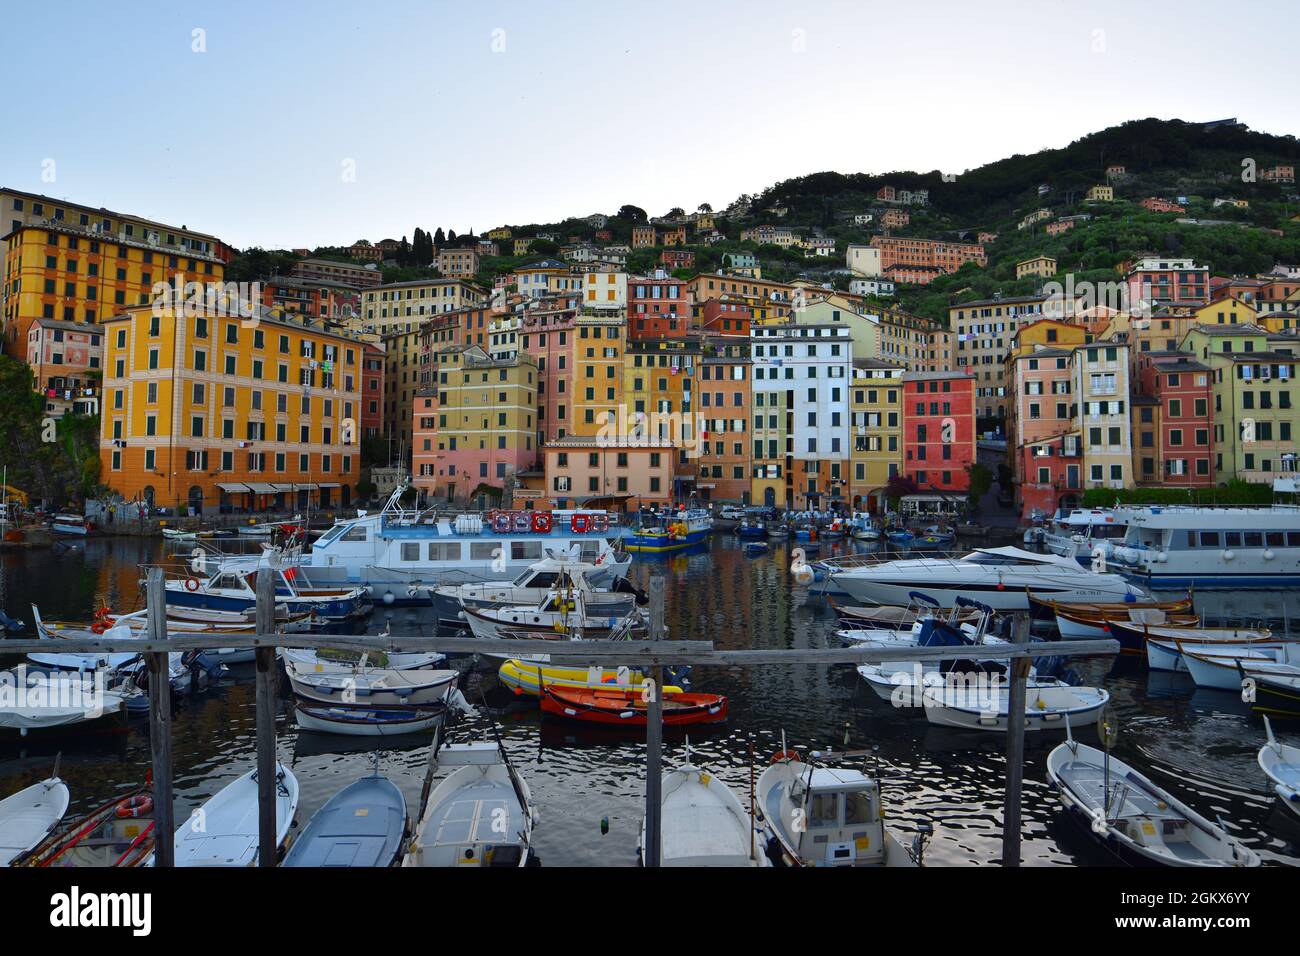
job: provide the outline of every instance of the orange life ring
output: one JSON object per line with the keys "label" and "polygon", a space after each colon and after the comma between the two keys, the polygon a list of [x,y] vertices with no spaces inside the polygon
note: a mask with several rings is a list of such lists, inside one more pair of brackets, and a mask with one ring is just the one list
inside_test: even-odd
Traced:
{"label": "orange life ring", "polygon": [[552,515],[548,512],[534,512],[532,519],[532,531],[539,533],[550,533],[552,529]]}
{"label": "orange life ring", "polygon": [[150,796],[142,794],[127,798],[120,802],[114,813],[119,818],[136,818],[151,815],[153,810],[153,802]]}
{"label": "orange life ring", "polygon": [[200,584],[196,577],[191,576],[186,578],[185,585],[186,590],[192,593],[197,592],[199,589]]}
{"label": "orange life ring", "polygon": [[771,760],[771,764],[776,764],[786,760],[793,761],[799,761],[801,756],[795,751],[787,749],[774,754]]}
{"label": "orange life ring", "polygon": [[103,634],[107,629],[108,625],[104,621],[98,620],[91,625],[92,632],[96,634]]}
{"label": "orange life ring", "polygon": [[575,514],[571,516],[571,530],[575,533],[587,533],[590,527],[590,517],[586,514]]}

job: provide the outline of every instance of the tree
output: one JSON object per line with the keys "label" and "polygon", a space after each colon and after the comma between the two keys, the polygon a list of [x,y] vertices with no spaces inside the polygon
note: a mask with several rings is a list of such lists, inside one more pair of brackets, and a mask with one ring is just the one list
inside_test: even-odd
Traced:
{"label": "tree", "polygon": [[697,208],[697,212],[707,214],[713,212],[713,207],[709,203],[705,202],[700,204]]}
{"label": "tree", "polygon": [[986,466],[977,462],[972,462],[966,469],[969,481],[968,498],[972,511],[977,510],[981,499],[991,489],[993,478],[993,472]]}
{"label": "tree", "polygon": [[648,219],[648,215],[645,210],[634,205],[622,205],[616,214],[616,218],[624,220],[635,224],[640,223],[645,223]]}
{"label": "tree", "polygon": [[438,227],[434,235],[434,239],[433,240],[435,247],[442,247],[446,241],[446,237],[442,228]]}

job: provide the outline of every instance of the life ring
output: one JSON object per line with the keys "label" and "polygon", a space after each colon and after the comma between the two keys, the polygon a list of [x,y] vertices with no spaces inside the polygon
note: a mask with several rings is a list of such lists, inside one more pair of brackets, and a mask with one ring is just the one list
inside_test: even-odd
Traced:
{"label": "life ring", "polygon": [[772,765],[785,761],[799,761],[801,756],[795,751],[787,749],[774,754],[771,760]]}
{"label": "life ring", "polygon": [[514,514],[513,521],[513,530],[517,533],[527,532],[531,526],[530,518],[527,513],[521,511]]}
{"label": "life ring", "polygon": [[492,522],[493,530],[498,533],[509,533],[511,529],[511,519],[508,513],[501,512],[495,515]]}
{"label": "life ring", "polygon": [[97,620],[91,626],[92,632],[96,634],[103,634],[107,629],[108,625],[103,621]]}
{"label": "life ring", "polygon": [[609,516],[605,513],[599,513],[593,516],[593,530],[598,533],[602,533],[607,531],[609,527]]}
{"label": "life ring", "polygon": [[119,818],[137,818],[151,815],[153,810],[153,801],[149,795],[137,795],[124,799],[115,810],[115,815]]}
{"label": "life ring", "polygon": [[185,589],[192,593],[199,591],[200,584],[197,578],[191,576],[186,578],[185,583]]}
{"label": "life ring", "polygon": [[586,514],[575,514],[571,516],[571,530],[575,533],[585,533],[589,531],[590,527],[590,517]]}
{"label": "life ring", "polygon": [[531,521],[533,531],[539,533],[550,533],[552,529],[552,515],[548,512],[534,512]]}

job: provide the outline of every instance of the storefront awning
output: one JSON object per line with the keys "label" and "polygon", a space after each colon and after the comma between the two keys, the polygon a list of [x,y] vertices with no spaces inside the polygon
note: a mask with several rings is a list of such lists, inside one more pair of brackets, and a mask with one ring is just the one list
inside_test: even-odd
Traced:
{"label": "storefront awning", "polygon": [[226,483],[217,483],[217,487],[225,492],[232,493],[245,493],[250,490],[245,484],[236,482],[228,482]]}
{"label": "storefront awning", "polygon": [[302,482],[298,483],[275,483],[274,486],[277,491],[285,492],[304,491],[316,490],[318,488],[317,484],[309,482]]}
{"label": "storefront awning", "polygon": [[250,482],[247,489],[254,494],[273,494],[277,493],[277,489],[273,484],[267,483],[254,483]]}
{"label": "storefront awning", "polygon": [[320,483],[318,487],[321,489],[337,488],[341,487],[339,483],[326,482],[328,483]]}

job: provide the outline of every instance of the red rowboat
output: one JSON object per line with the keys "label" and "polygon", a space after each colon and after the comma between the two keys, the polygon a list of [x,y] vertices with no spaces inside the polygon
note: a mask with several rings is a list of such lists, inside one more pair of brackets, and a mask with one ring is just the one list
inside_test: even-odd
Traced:
{"label": "red rowboat", "polygon": [[[648,705],[642,698],[642,688],[590,687],[565,687],[547,684],[543,688],[539,704],[544,713],[569,719],[611,726],[646,727]],[[727,714],[727,698],[721,695],[663,691],[662,711],[664,725],[671,726],[718,723],[725,722]]]}

